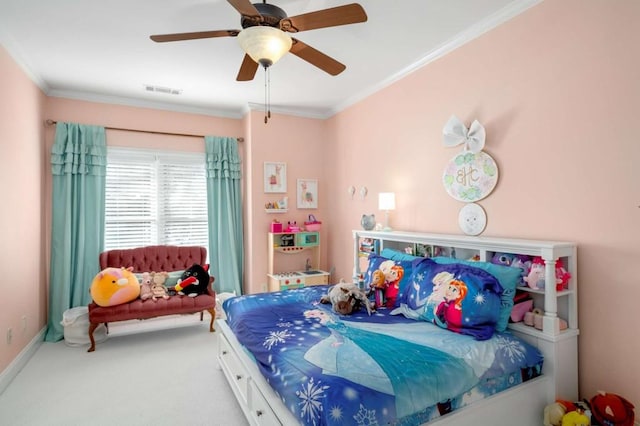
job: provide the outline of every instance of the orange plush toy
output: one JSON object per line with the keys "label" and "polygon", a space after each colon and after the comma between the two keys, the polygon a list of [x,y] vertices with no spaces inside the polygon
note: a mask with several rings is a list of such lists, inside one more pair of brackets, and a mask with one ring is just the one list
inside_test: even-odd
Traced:
{"label": "orange plush toy", "polygon": [[117,305],[129,302],[139,297],[140,293],[140,286],[137,278],[132,272],[133,268],[107,268],[97,274],[93,280],[90,288],[90,292],[93,300],[97,305],[105,307]]}

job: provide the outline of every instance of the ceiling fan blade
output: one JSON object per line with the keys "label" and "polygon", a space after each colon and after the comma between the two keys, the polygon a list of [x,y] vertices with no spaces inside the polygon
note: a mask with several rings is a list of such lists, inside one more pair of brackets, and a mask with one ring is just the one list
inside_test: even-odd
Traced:
{"label": "ceiling fan blade", "polygon": [[290,50],[291,53],[319,68],[331,75],[337,75],[346,69],[345,65],[328,56],[321,52],[298,40],[293,37],[293,44]]}
{"label": "ceiling fan blade", "polygon": [[167,42],[188,40],[197,39],[209,38],[222,37],[234,37],[238,35],[240,31],[238,30],[218,30],[214,31],[203,31],[199,32],[177,33],[172,34],[152,35],[150,37],[152,41],[159,42]]}
{"label": "ceiling fan blade", "polygon": [[227,0],[229,4],[231,4],[240,14],[244,16],[248,16],[259,17],[260,15],[259,11],[255,7],[249,0]]}
{"label": "ceiling fan blade", "polygon": [[286,18],[280,21],[281,30],[293,32],[304,31],[316,29],[343,25],[363,22],[367,21],[367,16],[362,6],[356,3],[330,8]]}
{"label": "ceiling fan blade", "polygon": [[254,77],[258,68],[258,63],[254,61],[249,55],[245,54],[244,58],[237,76],[236,81],[248,81],[253,80]]}

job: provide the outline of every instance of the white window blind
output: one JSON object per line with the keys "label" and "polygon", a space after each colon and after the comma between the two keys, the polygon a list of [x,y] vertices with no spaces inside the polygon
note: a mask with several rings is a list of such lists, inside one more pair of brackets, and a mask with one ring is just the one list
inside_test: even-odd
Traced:
{"label": "white window blind", "polygon": [[207,204],[206,181],[204,163],[204,154],[165,152],[157,152],[110,147],[108,150],[105,203],[105,250],[117,248],[129,248],[159,244],[208,246]]}

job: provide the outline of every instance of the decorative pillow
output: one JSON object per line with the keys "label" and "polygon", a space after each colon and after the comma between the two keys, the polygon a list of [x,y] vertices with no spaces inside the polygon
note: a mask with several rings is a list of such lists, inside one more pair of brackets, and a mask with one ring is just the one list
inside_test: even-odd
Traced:
{"label": "decorative pillow", "polygon": [[481,269],[493,275],[499,282],[503,289],[501,296],[500,314],[498,322],[496,326],[496,331],[501,332],[506,330],[511,312],[514,304],[513,300],[517,287],[521,280],[522,269],[514,267],[494,264],[486,262],[460,260],[447,257],[435,257],[431,259],[440,264],[460,264]]}
{"label": "decorative pillow", "polygon": [[364,276],[365,288],[369,288],[375,284],[375,280],[374,271],[382,271],[384,275],[387,287],[385,291],[385,295],[386,301],[385,306],[388,308],[398,307],[400,296],[403,294],[412,274],[412,263],[409,261],[395,261],[379,255],[374,254],[370,254],[368,258],[368,267]]}
{"label": "decorative pillow", "polygon": [[117,305],[129,302],[138,298],[140,294],[140,285],[136,277],[131,270],[133,268],[115,268],[109,267],[104,269],[95,276],[90,287],[90,293],[93,300],[97,305],[104,307]]}
{"label": "decorative pillow", "polygon": [[486,340],[493,335],[500,313],[500,298],[503,290],[498,281],[494,276],[480,269],[461,264],[438,264],[429,258],[413,261],[413,270],[412,279],[403,297],[403,301],[411,310],[420,312],[419,319],[434,323],[443,328],[462,334],[470,335],[479,340]]}

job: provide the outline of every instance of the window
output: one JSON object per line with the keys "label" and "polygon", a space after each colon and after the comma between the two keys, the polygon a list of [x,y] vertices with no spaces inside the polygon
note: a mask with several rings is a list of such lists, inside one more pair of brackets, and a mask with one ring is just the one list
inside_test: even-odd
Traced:
{"label": "window", "polygon": [[105,204],[105,250],[117,248],[131,248],[149,245],[200,245],[208,248],[207,196],[204,153],[157,152],[145,150],[108,147]]}

